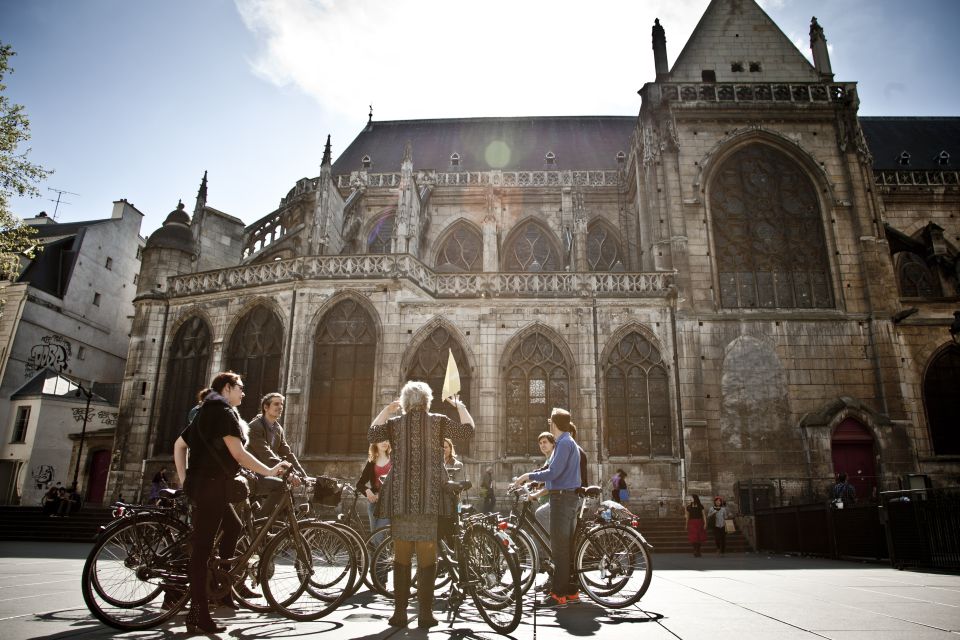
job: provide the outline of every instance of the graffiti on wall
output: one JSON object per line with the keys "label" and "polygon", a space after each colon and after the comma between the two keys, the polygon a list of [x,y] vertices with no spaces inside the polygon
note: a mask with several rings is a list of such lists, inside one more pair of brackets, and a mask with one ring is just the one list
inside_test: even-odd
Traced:
{"label": "graffiti on wall", "polygon": [[25,364],[25,377],[28,378],[44,368],[50,368],[59,372],[65,371],[68,367],[71,356],[71,343],[61,336],[57,335],[49,335],[41,338],[41,344],[35,345],[31,348],[29,356]]}
{"label": "graffiti on wall", "polygon": [[77,422],[81,422],[85,421],[90,422],[95,414],[95,409],[73,408],[72,411],[73,419]]}
{"label": "graffiti on wall", "polygon": [[97,414],[97,416],[101,421],[104,425],[112,426],[116,425],[118,420],[118,412],[100,411]]}
{"label": "graffiti on wall", "polygon": [[55,470],[53,466],[41,464],[35,466],[32,472],[32,478],[34,479],[37,490],[46,490],[52,482],[55,476]]}

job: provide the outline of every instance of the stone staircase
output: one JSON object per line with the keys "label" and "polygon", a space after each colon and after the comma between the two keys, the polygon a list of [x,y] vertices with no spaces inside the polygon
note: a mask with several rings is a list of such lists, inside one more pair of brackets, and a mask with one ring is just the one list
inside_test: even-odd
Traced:
{"label": "stone staircase", "polygon": [[[639,529],[649,543],[653,545],[655,554],[670,553],[692,553],[692,547],[688,541],[685,523],[683,517],[671,517],[659,518],[654,515],[645,515],[641,514],[639,520]],[[739,530],[735,533],[727,533],[726,548],[727,553],[741,553],[751,551],[750,546],[746,538]],[[705,554],[712,554],[716,552],[716,547],[713,540],[712,533],[708,532],[708,537],[701,550]]]}
{"label": "stone staircase", "polygon": [[40,507],[0,506],[0,540],[92,542],[101,527],[112,519],[110,508],[98,507],[84,507],[68,517],[52,517],[45,515]]}

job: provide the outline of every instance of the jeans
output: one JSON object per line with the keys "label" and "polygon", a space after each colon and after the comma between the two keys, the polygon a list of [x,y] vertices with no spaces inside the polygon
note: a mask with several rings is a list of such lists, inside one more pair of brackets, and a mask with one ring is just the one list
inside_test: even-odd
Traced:
{"label": "jeans", "polygon": [[[390,524],[390,518],[377,518],[375,514],[377,503],[368,502],[367,507],[368,517],[371,533],[376,530],[376,529]],[[383,538],[385,534],[380,534],[371,540],[371,544],[374,548]]]}
{"label": "jeans", "polygon": [[550,536],[551,552],[555,570],[553,585],[553,592],[559,596],[565,596],[577,592],[579,588],[571,571],[572,563],[572,545],[575,528],[576,510],[580,499],[574,492],[559,494],[550,494],[549,504],[550,514]]}

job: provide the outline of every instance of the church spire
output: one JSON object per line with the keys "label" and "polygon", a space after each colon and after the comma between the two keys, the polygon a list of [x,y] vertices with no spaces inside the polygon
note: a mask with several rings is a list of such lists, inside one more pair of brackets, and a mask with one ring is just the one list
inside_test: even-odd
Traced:
{"label": "church spire", "polygon": [[810,42],[815,68],[820,75],[822,80],[829,82],[833,80],[834,76],[832,71],[826,39],[822,28],[817,21],[815,16],[811,18],[810,33]]}
{"label": "church spire", "polygon": [[328,166],[332,163],[331,156],[331,138],[330,134],[328,134],[324,150],[321,166]]}
{"label": "church spire", "polygon": [[207,171],[205,170],[198,192],[194,210],[194,217],[206,206],[207,198]]}

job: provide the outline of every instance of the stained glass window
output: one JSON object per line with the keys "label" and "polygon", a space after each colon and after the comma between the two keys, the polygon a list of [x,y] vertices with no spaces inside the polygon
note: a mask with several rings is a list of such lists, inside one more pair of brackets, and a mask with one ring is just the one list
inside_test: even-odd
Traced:
{"label": "stained glass window", "polygon": [[186,425],[187,414],[194,405],[197,392],[201,389],[207,387],[212,377],[208,371],[211,338],[209,329],[206,322],[198,316],[192,316],[181,325],[173,338],[168,359],[161,419],[153,454],[167,454],[172,452],[174,442]]}
{"label": "stained glass window", "polygon": [[[406,374],[403,380],[419,380],[429,383],[434,396],[430,411],[444,414],[455,420],[459,420],[459,414],[456,408],[440,399],[449,355],[451,349],[458,366],[461,384],[460,399],[467,405],[468,409],[475,409],[471,404],[470,384],[472,380],[463,349],[451,333],[445,327],[436,327],[424,341],[417,346]],[[469,440],[454,439],[454,445],[458,454],[469,454],[471,444]]]}
{"label": "stained glass window", "polygon": [[564,357],[561,349],[543,334],[536,332],[525,337],[509,354],[506,367],[506,404],[507,434],[506,453],[510,455],[541,456],[537,440],[539,433],[549,430],[548,421],[550,413],[554,407],[570,410],[570,385],[569,366]]}
{"label": "stained glass window", "polygon": [[356,301],[348,299],[338,303],[325,315],[318,328],[315,337],[309,402],[306,451],[313,454],[344,453],[362,454],[368,450],[367,431],[375,412],[373,408],[373,388],[377,337],[374,322],[364,308]]}
{"label": "stained glass window", "polygon": [[797,164],[781,152],[766,145],[754,144],[737,151],[722,164],[711,186],[710,197],[722,306],[729,308],[830,308],[834,306],[825,238],[815,186]]}
{"label": "stained glass window", "polygon": [[481,235],[468,223],[462,221],[455,224],[442,240],[437,256],[436,265],[436,270],[444,272],[474,272],[482,270],[482,252],[483,248]]}
{"label": "stained glass window", "polygon": [[512,272],[539,271],[557,271],[562,270],[563,259],[561,251],[552,234],[542,225],[532,220],[528,220],[520,225],[510,236],[505,244],[504,257],[504,270]]}
{"label": "stained glass window", "polygon": [[616,456],[672,456],[672,443],[667,372],[658,349],[647,339],[633,331],[621,340],[608,358],[605,367],[606,399],[606,434],[608,455]]}
{"label": "stained glass window", "polygon": [[243,419],[250,420],[260,412],[259,400],[266,394],[280,391],[280,369],[282,356],[284,331],[281,321],[273,311],[262,305],[258,305],[246,313],[234,329],[225,356],[227,368],[241,375],[243,380],[245,397],[238,410]]}

